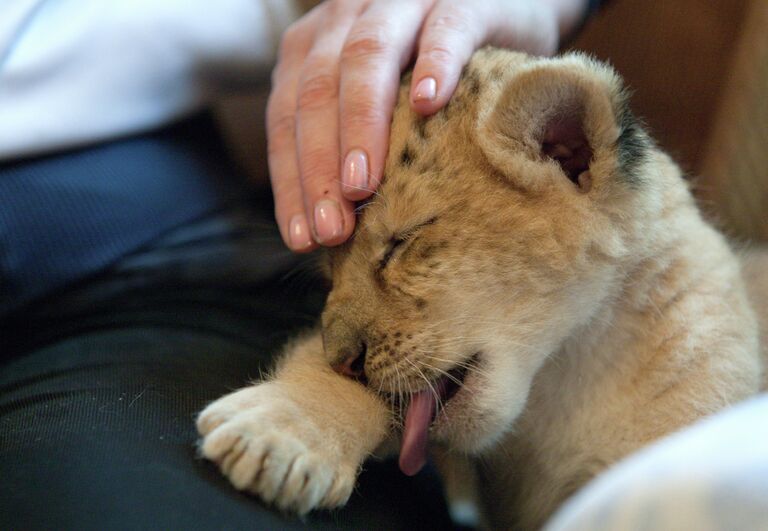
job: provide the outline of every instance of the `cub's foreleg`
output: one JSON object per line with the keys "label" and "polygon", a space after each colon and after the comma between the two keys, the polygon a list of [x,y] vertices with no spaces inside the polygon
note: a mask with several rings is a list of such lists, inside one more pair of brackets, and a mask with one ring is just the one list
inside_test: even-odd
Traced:
{"label": "cub's foreleg", "polygon": [[295,511],[302,514],[317,508],[332,508],[345,504],[353,489],[360,466],[365,458],[385,439],[390,426],[390,410],[382,401],[360,384],[334,372],[325,359],[320,334],[314,334],[289,345],[273,377],[264,382],[244,388],[217,400],[204,409],[197,419],[197,428],[203,438],[201,447],[203,456],[215,462],[236,488],[253,493],[285,510]]}

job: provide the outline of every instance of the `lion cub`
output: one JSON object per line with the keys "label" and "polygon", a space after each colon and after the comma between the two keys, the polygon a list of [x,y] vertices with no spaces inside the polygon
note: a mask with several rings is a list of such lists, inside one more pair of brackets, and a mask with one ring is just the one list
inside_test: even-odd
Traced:
{"label": "lion cub", "polygon": [[198,420],[204,456],[216,462],[235,487],[298,513],[343,505],[351,494],[361,462],[392,435],[400,442],[400,469],[414,475],[426,461],[428,442],[459,453],[484,456],[478,463],[490,523],[496,528],[534,528],[542,524],[566,497],[603,469],[647,443],[758,392],[761,374],[756,320],[746,298],[738,262],[722,236],[702,220],[678,166],[657,148],[627,108],[621,81],[610,68],[578,54],[545,60],[507,51],[485,49],[474,55],[449,106],[428,120],[409,111],[406,79],[394,117],[385,181],[361,215],[352,241],[330,252],[333,285],[322,318],[322,329],[291,344],[271,379],[221,398],[203,410]]}

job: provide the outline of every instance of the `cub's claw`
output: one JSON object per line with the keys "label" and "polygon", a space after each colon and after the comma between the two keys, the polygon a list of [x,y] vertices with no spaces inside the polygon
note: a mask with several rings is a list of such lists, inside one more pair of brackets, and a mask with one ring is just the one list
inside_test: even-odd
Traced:
{"label": "cub's claw", "polygon": [[202,412],[197,421],[198,430],[203,437],[201,452],[204,457],[216,463],[237,489],[254,494],[284,510],[304,514],[314,509],[338,507],[346,503],[354,487],[357,469],[357,463],[345,463],[314,422],[301,415],[301,411],[281,397],[251,400],[244,391],[252,390],[256,396],[257,387],[227,396],[212,404]]}

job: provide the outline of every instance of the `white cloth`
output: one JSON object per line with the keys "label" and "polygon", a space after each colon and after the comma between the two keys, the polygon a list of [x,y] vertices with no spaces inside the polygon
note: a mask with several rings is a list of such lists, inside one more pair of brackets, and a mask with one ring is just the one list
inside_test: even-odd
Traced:
{"label": "white cloth", "polygon": [[218,95],[263,80],[274,59],[281,33],[299,13],[291,0],[71,0],[0,0],[0,160],[95,142],[153,128],[199,108]]}
{"label": "white cloth", "polygon": [[665,531],[695,530],[700,531],[755,531],[768,530],[768,396],[763,395],[718,414],[656,443],[621,462],[598,477],[567,502],[545,527],[546,531],[638,531],[642,530]]}

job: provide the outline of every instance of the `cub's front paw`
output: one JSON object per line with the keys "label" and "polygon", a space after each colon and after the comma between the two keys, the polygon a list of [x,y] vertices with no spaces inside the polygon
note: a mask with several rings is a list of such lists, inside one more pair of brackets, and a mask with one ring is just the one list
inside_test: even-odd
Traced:
{"label": "cub's front paw", "polygon": [[354,488],[357,470],[357,462],[346,462],[333,441],[333,434],[323,433],[322,425],[284,396],[269,396],[268,389],[258,386],[229,395],[212,404],[202,412],[198,419],[198,430],[204,437],[201,448],[203,455],[216,463],[237,489],[253,493],[284,510],[294,511],[303,514],[318,508],[333,508],[345,504]]}

